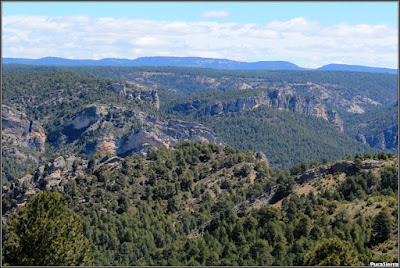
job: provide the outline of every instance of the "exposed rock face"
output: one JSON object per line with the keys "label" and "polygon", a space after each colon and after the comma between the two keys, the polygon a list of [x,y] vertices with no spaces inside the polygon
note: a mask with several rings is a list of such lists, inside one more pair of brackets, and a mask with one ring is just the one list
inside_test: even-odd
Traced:
{"label": "exposed rock face", "polygon": [[343,121],[339,116],[337,112],[338,111],[332,110],[328,110],[327,113],[327,120],[331,123],[342,132],[344,132],[344,125]]}
{"label": "exposed rock face", "polygon": [[49,142],[55,146],[60,148],[77,140],[82,138],[82,133],[89,133],[97,129],[98,129],[100,123],[99,119],[107,113],[106,109],[101,106],[91,106],[86,108],[81,112],[72,120],[58,128],[53,132],[49,134]]}
{"label": "exposed rock face", "polygon": [[[372,147],[380,149],[380,150],[391,149],[397,150],[398,146],[398,125],[394,125],[389,127],[381,132],[375,135],[367,135],[359,134],[354,138],[357,140],[363,143]],[[361,129],[360,131],[369,127],[369,126],[370,125],[366,124],[362,126],[355,126],[355,128],[359,127]]]}
{"label": "exposed rock face", "polygon": [[380,168],[382,165],[382,163],[378,161],[374,160],[364,160],[362,164],[362,168],[367,169],[371,169]]}
{"label": "exposed rock face", "polygon": [[[159,98],[158,94],[156,90],[152,90],[143,86],[141,86],[135,83],[129,82],[125,82],[128,86],[128,87],[123,84],[116,83],[112,83],[110,86],[111,90],[125,97],[125,96],[132,99],[137,99],[153,105],[158,109],[160,104]],[[129,87],[129,85],[132,85],[136,88]]]}
{"label": "exposed rock face", "polygon": [[58,170],[62,170],[62,169],[66,168],[66,164],[65,160],[63,156],[60,156],[56,158],[50,166],[49,171],[51,173],[52,173]]}
{"label": "exposed rock face", "polygon": [[126,93],[125,86],[121,84],[116,83],[112,83],[110,86],[113,91],[121,95],[122,96],[126,96]]}
{"label": "exposed rock face", "polygon": [[238,112],[257,108],[261,105],[265,105],[269,107],[275,107],[284,110],[320,117],[328,121],[338,128],[339,130],[343,132],[343,122],[336,111],[326,109],[325,105],[316,99],[312,98],[307,99],[301,96],[295,95],[289,91],[285,93],[284,92],[275,90],[276,91],[264,91],[255,96],[244,98],[240,98],[233,101],[225,102],[216,102],[199,110],[199,106],[206,101],[198,100],[191,102],[180,104],[174,107],[174,110],[183,112],[187,114],[197,112],[200,114],[206,114],[217,115],[223,113],[224,111],[233,112]]}
{"label": "exposed rock face", "polygon": [[249,208],[249,209],[260,208],[264,205],[267,204],[272,204],[275,202],[274,197],[279,187],[280,186],[276,185],[269,188],[260,195],[258,196],[245,201],[239,204],[234,206],[233,209],[236,213],[242,213],[244,212],[241,207],[246,204]]}
{"label": "exposed rock face", "polygon": [[167,148],[175,146],[180,141],[185,140],[207,142],[213,142],[221,145],[222,143],[221,138],[217,136],[209,129],[199,124],[177,120],[169,120],[167,121],[150,118],[147,119],[148,127],[129,134],[116,142],[118,148],[117,151],[117,155],[124,155],[138,152],[142,154],[146,154],[150,151],[156,148],[163,147]]}
{"label": "exposed rock face", "polygon": [[[55,147],[59,148],[59,152],[70,154],[76,151],[76,147],[86,139],[85,146],[80,148],[81,152],[90,156],[97,152],[114,154],[119,155],[130,155],[136,153],[140,153],[144,155],[155,148],[164,147],[168,148],[175,145],[180,141],[184,140],[206,142],[214,142],[221,145],[222,143],[221,138],[215,134],[209,129],[200,124],[176,120],[163,120],[152,117],[142,112],[136,111],[130,111],[125,108],[101,106],[94,105],[86,108],[73,119],[51,133],[49,140]],[[103,133],[101,136],[96,133]]]}
{"label": "exposed rock face", "polygon": [[[356,171],[355,166],[353,161],[347,161],[343,160],[329,165],[324,165],[316,168],[310,169],[295,178],[296,183],[302,184],[309,181],[321,176],[325,174],[341,173],[345,172],[348,176],[352,174]],[[363,166],[377,165],[375,164],[377,163],[370,164],[371,160],[367,160],[363,162]]]}
{"label": "exposed rock face", "polygon": [[92,106],[87,108],[70,122],[65,125],[65,128],[69,128],[71,127],[77,130],[85,129],[87,128],[99,119],[101,115],[101,112],[104,112],[104,108],[103,110],[100,106]]}
{"label": "exposed rock face", "polygon": [[352,161],[340,161],[331,165],[330,172],[330,173],[334,173],[336,172],[340,173],[345,172],[350,174],[354,172],[355,170],[354,166],[354,162]]}
{"label": "exposed rock face", "polygon": [[99,152],[104,153],[108,153],[115,154],[116,145],[115,144],[113,135],[108,135],[99,139],[97,144],[96,147],[96,151]]}
{"label": "exposed rock face", "polygon": [[259,161],[263,161],[267,163],[269,167],[269,160],[264,153],[260,151],[261,152],[258,152],[254,153],[254,155],[255,159]]}
{"label": "exposed rock face", "polygon": [[128,91],[127,95],[133,98],[141,100],[145,102],[153,104],[157,109],[159,108],[160,104],[160,102],[158,94],[156,90],[147,91],[147,90],[142,91],[137,90],[133,91]]}
{"label": "exposed rock face", "polygon": [[297,176],[295,180],[296,182],[301,184],[311,180],[315,178],[324,174],[328,173],[330,169],[330,167],[326,165],[315,168],[311,169],[310,169],[305,172],[301,175]]}
{"label": "exposed rock face", "polygon": [[44,177],[45,173],[44,174],[45,167],[46,166],[43,165],[39,166],[39,167],[34,174],[34,181],[38,181],[42,179]]}
{"label": "exposed rock face", "polygon": [[41,125],[37,122],[29,118],[23,113],[9,107],[5,105],[2,105],[2,134],[11,138],[17,142],[20,146],[27,147],[37,152],[44,153],[45,151],[45,145],[46,136],[44,131]]}

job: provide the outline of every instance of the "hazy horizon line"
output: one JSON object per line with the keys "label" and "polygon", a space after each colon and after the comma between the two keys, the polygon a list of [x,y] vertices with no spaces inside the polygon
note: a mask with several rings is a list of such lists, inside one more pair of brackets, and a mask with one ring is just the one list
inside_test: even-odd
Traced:
{"label": "hazy horizon line", "polygon": [[145,56],[134,58],[121,58],[113,57],[96,59],[90,58],[69,58],[57,56],[48,56],[37,58],[31,58],[9,57],[3,57],[2,55],[2,59],[13,59],[34,60],[38,60],[48,58],[56,58],[68,60],[85,60],[98,61],[110,59],[123,60],[129,60],[133,61],[142,58],[196,58],[203,59],[222,60],[226,60],[234,62],[243,63],[247,63],[270,62],[287,62],[295,65],[301,68],[306,69],[317,69],[321,67],[333,64],[342,65],[353,66],[357,66],[377,68],[390,69],[394,70],[398,70],[400,68],[382,67],[372,66],[368,65],[356,64],[343,63],[333,62],[326,64],[324,64],[319,67],[313,68],[307,67],[303,67],[291,61],[287,60],[270,60],[248,61],[242,61],[234,60],[226,58],[213,58],[209,57],[191,56]]}

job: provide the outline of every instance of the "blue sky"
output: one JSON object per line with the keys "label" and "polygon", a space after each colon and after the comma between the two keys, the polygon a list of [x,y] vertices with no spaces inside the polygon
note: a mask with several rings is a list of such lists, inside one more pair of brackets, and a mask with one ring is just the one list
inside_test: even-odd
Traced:
{"label": "blue sky", "polygon": [[69,2],[3,2],[3,16],[16,15],[62,16],[81,15],[87,15],[93,17],[110,17],[114,18],[127,17],[132,17],[156,20],[163,20],[172,21],[176,20],[189,21],[208,20],[199,15],[209,10],[226,10],[232,15],[222,21],[228,22],[265,23],[274,20],[287,20],[300,16],[310,20],[316,20],[324,24],[344,23],[355,24],[361,23],[372,24],[390,24],[397,27],[398,19],[397,9],[398,5],[396,1],[391,2],[169,2],[165,3],[159,2],[82,2],[75,3]]}
{"label": "blue sky", "polygon": [[127,58],[132,59],[143,56],[194,56],[230,59],[244,61],[275,60],[287,60],[304,67],[318,67],[332,62],[394,68],[397,68],[398,48],[398,2],[390,2],[147,2],[2,2],[2,19],[3,57],[38,58],[48,56],[71,58],[89,58],[96,59],[110,57]]}

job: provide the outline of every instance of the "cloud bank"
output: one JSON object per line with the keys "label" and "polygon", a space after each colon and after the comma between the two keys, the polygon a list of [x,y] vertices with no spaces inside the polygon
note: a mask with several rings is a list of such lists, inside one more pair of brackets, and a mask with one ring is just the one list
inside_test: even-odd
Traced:
{"label": "cloud bank", "polygon": [[[174,21],[176,22],[148,20],[133,18],[93,18],[86,16],[54,17],[26,16],[4,16],[2,29],[3,57],[34,58],[53,56],[76,59],[126,58],[133,59],[144,56],[189,56],[221,58],[250,62],[264,60],[288,60],[300,66],[314,68],[330,63],[342,63],[393,68],[397,68],[398,50],[398,30],[387,25],[373,25],[361,24],[355,25],[341,24],[325,26],[315,21],[310,21],[300,17],[285,21],[274,21],[264,24],[221,23],[212,21],[198,22]],[[224,15],[213,10],[208,16],[213,17]]]}
{"label": "cloud bank", "polygon": [[221,19],[226,18],[230,16],[230,13],[226,11],[222,11],[210,10],[212,11],[207,11],[202,14],[201,17],[206,18],[212,18]]}

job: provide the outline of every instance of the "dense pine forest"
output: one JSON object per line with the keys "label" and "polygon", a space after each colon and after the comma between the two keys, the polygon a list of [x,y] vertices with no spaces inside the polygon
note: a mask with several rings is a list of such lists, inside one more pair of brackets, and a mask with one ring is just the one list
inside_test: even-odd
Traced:
{"label": "dense pine forest", "polygon": [[2,219],[3,265],[188,266],[303,266],[328,265],[341,266],[368,265],[372,262],[398,262],[398,77],[392,74],[333,71],[236,71],[175,67],[39,66],[4,64],[2,79]]}
{"label": "dense pine forest", "polygon": [[[36,188],[43,192],[61,192],[66,205],[65,209],[80,219],[82,235],[92,244],[86,255],[91,257],[94,265],[319,265],[368,265],[370,261],[381,262],[397,262],[398,174],[397,156],[383,153],[360,155],[334,163],[302,163],[287,170],[271,170],[261,155],[248,151],[240,151],[228,146],[224,148],[214,144],[203,144],[183,142],[174,149],[157,149],[145,158],[138,156],[120,158],[110,155],[95,155],[88,161],[76,156],[72,170],[67,173],[60,167],[64,178],[55,186],[52,173],[60,156],[45,165],[44,175],[33,174],[32,180],[16,186],[3,195],[3,214],[7,222],[16,217],[15,207],[26,202],[26,194]],[[19,237],[21,230],[5,223],[3,231],[5,243],[3,249],[4,263],[28,265],[35,261],[20,263],[11,257],[25,249],[24,237]],[[28,199],[26,206],[39,206],[34,197]],[[310,177],[310,170],[321,173]],[[328,252],[328,256],[321,255],[320,251]],[[29,239],[37,239],[33,234]]]}

